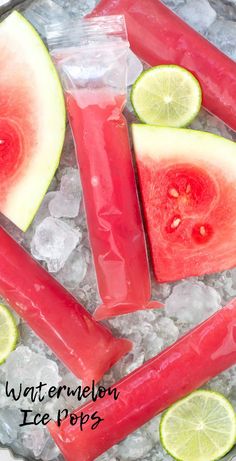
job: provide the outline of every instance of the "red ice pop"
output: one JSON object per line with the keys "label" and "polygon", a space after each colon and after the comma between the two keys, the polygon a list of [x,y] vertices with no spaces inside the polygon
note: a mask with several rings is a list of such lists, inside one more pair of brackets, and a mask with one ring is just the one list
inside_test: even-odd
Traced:
{"label": "red ice pop", "polygon": [[[125,103],[125,95],[108,90],[100,89],[92,91],[85,90],[66,92],[66,98],[69,118],[74,135],[83,188],[89,232],[98,282],[99,290],[103,303],[96,311],[95,318],[100,319],[130,312],[149,307],[160,307],[159,302],[150,302],[150,280],[144,235],[137,195],[126,121],[121,113]],[[92,132],[92,138],[85,136],[88,132]]]}
{"label": "red ice pop", "polygon": [[206,109],[221,119],[234,130],[236,130],[236,63],[220,51],[158,0],[101,0],[91,15],[99,16],[104,15],[124,14],[128,31],[128,37],[133,51],[143,60],[151,66],[162,64],[175,64],[183,66],[192,72],[200,81],[203,91],[203,103]]}
{"label": "red ice pop", "polygon": [[88,384],[93,380],[98,381],[108,369],[126,353],[131,349],[131,343],[127,340],[114,338],[107,328],[97,323],[94,319],[76,299],[68,292],[37,263],[0,227],[0,293],[20,316],[28,323],[35,332],[53,351],[68,368],[79,378]]}
{"label": "red ice pop", "polygon": [[92,415],[96,410],[100,418],[104,419],[95,430],[91,430],[90,424],[84,426],[82,433],[79,429],[78,425],[72,426],[69,418],[65,419],[60,427],[55,423],[50,423],[49,429],[54,439],[67,461],[92,461],[115,444],[119,442],[135,430],[179,399],[202,385],[215,376],[236,363],[236,299],[230,303],[168,348],[116,384],[116,389],[120,394],[117,400],[108,395],[103,398],[85,405],[74,412],[79,416],[83,410],[84,414]]}
{"label": "red ice pop", "polygon": [[95,266],[99,291],[102,301],[95,313],[95,318],[102,319],[135,311],[141,309],[161,307],[160,302],[151,302],[151,286],[145,238],[137,192],[127,124],[122,112],[126,102],[126,76],[127,54],[129,47],[127,40],[124,19],[121,15],[82,21],[70,26],[70,31],[68,36],[68,27],[60,32],[49,28],[48,41],[54,59],[60,72],[65,92],[69,119],[74,138],[82,185],[90,240]]}

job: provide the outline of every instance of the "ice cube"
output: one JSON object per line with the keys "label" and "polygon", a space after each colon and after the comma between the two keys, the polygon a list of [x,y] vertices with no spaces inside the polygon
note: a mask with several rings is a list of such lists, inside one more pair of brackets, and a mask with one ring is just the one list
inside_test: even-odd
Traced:
{"label": "ice cube", "polygon": [[[23,387],[30,386],[37,386],[40,382],[46,383],[49,387],[53,386],[57,387],[60,381],[57,364],[53,361],[48,359],[44,356],[33,352],[26,346],[21,345],[9,355],[4,366],[7,380],[9,381],[9,386],[15,389],[16,394],[18,394],[20,387],[20,383],[22,383]],[[14,404],[20,405],[20,400]],[[9,398],[9,402],[13,399]]]}
{"label": "ice cube", "polygon": [[184,5],[186,1],[187,0],[163,0],[163,3],[168,7],[174,10],[175,10],[180,6]]}
{"label": "ice cube", "polygon": [[69,17],[66,11],[59,5],[52,0],[38,0],[33,2],[24,10],[24,16],[30,21],[40,34],[43,37],[45,37],[45,26],[55,23],[61,23],[66,21]]}
{"label": "ice cube", "polygon": [[165,283],[157,284],[153,279],[152,284],[152,299],[157,299],[161,301],[162,302],[164,302],[167,297],[171,294],[171,285],[167,283]]}
{"label": "ice cube", "polygon": [[206,284],[211,286],[216,289],[221,297],[222,301],[222,305],[225,305],[232,297],[236,296],[236,270],[234,269],[230,271],[226,271],[222,273],[210,275],[203,276],[203,280]]}
{"label": "ice cube", "polygon": [[142,72],[143,70],[143,65],[139,58],[131,51],[133,50],[129,50],[128,57],[128,65],[127,84],[128,86],[132,85],[137,79]]}
{"label": "ice cube", "polygon": [[233,138],[233,133],[227,125],[226,125],[219,119],[210,114],[206,111],[203,108],[200,112],[199,116],[195,119],[191,125],[192,130],[193,129],[205,131],[219,135],[220,135],[226,138],[231,139]]}
{"label": "ice cube", "polygon": [[[58,411],[61,410],[61,411],[65,409],[71,409],[71,410],[75,409],[75,405],[73,408],[69,408],[69,406],[68,401],[67,403],[62,395],[60,395],[59,399],[55,398],[51,399],[45,404],[44,409],[44,413],[48,413],[52,419],[56,420],[57,419]],[[77,405],[78,407],[78,403],[77,401]]]}
{"label": "ice cube", "polygon": [[77,169],[71,168],[67,168],[64,175],[62,176],[60,189],[55,195],[49,203],[49,209],[52,216],[58,218],[64,217],[73,218],[77,216],[79,212],[81,201],[82,196],[82,192],[79,174]]}
{"label": "ice cube", "polygon": [[[236,22],[222,19],[218,18],[214,23],[210,29],[207,34],[207,38],[219,48],[226,54],[234,60],[236,60]],[[235,8],[236,10],[236,5]]]}
{"label": "ice cube", "polygon": [[199,32],[203,34],[208,30],[215,20],[217,15],[215,11],[211,6],[208,0],[187,0],[183,6],[179,6],[176,11],[178,15]]}
{"label": "ice cube", "polygon": [[53,354],[51,350],[33,331],[26,323],[22,321],[20,325],[20,333],[21,341],[25,347],[26,346],[27,346],[34,352],[51,357]]}
{"label": "ice cube", "polygon": [[123,360],[114,367],[115,376],[123,376],[127,375],[132,372],[143,364],[145,360],[145,355],[144,351],[137,347],[135,343],[132,344],[134,344],[134,348],[132,352],[127,355]]}
{"label": "ice cube", "polygon": [[[1,381],[0,386],[0,408],[2,408],[7,407],[9,402],[8,403],[8,398],[7,398],[5,390],[5,377],[4,379],[4,385]],[[5,374],[3,375],[5,376]]]}
{"label": "ice cube", "polygon": [[148,454],[148,455],[143,458],[139,461],[173,461],[173,458],[169,455],[166,452],[160,443],[158,443]]}
{"label": "ice cube", "polygon": [[31,251],[33,256],[37,259],[46,262],[49,272],[57,272],[62,268],[72,252],[80,242],[82,238],[82,234],[79,228],[76,229],[64,222],[56,218],[48,217],[43,220],[37,227],[31,244]]}
{"label": "ice cube", "polygon": [[0,409],[0,443],[8,445],[14,441],[17,437],[17,434],[19,429],[19,425],[21,422],[21,415],[18,409],[4,408]]}
{"label": "ice cube", "polygon": [[42,461],[51,461],[56,460],[59,454],[60,454],[60,450],[59,449],[53,440],[50,436],[50,435],[48,432],[45,444],[42,452],[41,453],[41,457]]}
{"label": "ice cube", "polygon": [[211,0],[211,4],[219,16],[234,20],[236,19],[236,0]]}
{"label": "ice cube", "polygon": [[81,1],[75,0],[55,0],[69,15],[77,18],[82,17],[91,12],[95,5],[96,1],[94,0],[85,0]]}
{"label": "ice cube", "polygon": [[222,136],[229,139],[232,139],[232,133],[230,129],[219,119],[210,114],[206,114],[206,131]]}
{"label": "ice cube", "polygon": [[119,457],[123,460],[136,460],[146,455],[152,448],[154,444],[150,438],[146,435],[144,431],[138,430],[129,436],[119,445],[118,449],[118,453]]}
{"label": "ice cube", "polygon": [[231,370],[226,370],[226,371],[210,381],[206,387],[214,391],[221,393],[227,397],[229,397],[232,389],[233,383],[232,381]]}
{"label": "ice cube", "polygon": [[213,288],[204,284],[203,282],[198,281],[186,280],[175,286],[170,296],[166,302],[166,313],[182,322],[186,322],[193,326],[194,325],[199,323],[207,318],[219,308],[221,304],[221,298],[217,291]]}
{"label": "ice cube", "polygon": [[151,358],[160,353],[164,346],[164,341],[156,332],[152,332],[151,334],[147,336],[144,345],[145,343],[145,359],[147,360]]}
{"label": "ice cube", "polygon": [[138,332],[140,336],[139,337],[141,342],[142,335],[149,334],[152,329],[154,324],[156,320],[156,316],[155,311],[149,310],[144,311],[137,311],[133,313],[123,316],[115,317],[109,320],[110,326],[121,333],[126,336],[130,336],[133,334]]}
{"label": "ice cube", "polygon": [[89,254],[84,246],[80,246],[76,248],[66,262],[63,268],[59,271],[57,275],[57,279],[68,289],[72,290],[79,286],[84,279],[87,272],[89,261]]}
{"label": "ice cube", "polygon": [[118,461],[117,455],[118,449],[118,445],[114,445],[114,446],[97,458],[96,461]]}
{"label": "ice cube", "polygon": [[233,270],[227,272],[227,277],[232,281],[232,285],[228,291],[228,295],[231,296],[236,296],[236,267],[235,269],[231,269]]}
{"label": "ice cube", "polygon": [[45,446],[47,437],[47,434],[43,426],[39,425],[40,426],[35,426],[23,427],[20,432],[20,438],[21,436],[23,446],[25,447],[27,451],[31,452],[31,453],[36,459],[39,458]]}
{"label": "ice cube", "polygon": [[162,315],[157,321],[157,330],[158,336],[162,338],[164,343],[165,348],[166,347],[173,343],[178,339],[179,335],[179,329],[171,318],[166,317]]}
{"label": "ice cube", "polygon": [[145,431],[148,437],[152,439],[155,444],[160,440],[159,430],[158,430],[161,418],[161,415],[158,415],[149,421],[143,428]]}

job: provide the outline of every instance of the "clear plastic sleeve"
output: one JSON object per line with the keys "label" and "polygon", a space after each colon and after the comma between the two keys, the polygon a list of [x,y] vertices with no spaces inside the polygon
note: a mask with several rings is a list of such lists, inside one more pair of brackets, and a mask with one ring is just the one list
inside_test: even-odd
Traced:
{"label": "clear plastic sleeve", "polygon": [[70,23],[58,24],[47,28],[47,40],[53,58],[60,73],[65,92],[69,119],[74,137],[83,190],[90,239],[97,276],[98,287],[103,304],[96,310],[95,317],[101,319],[130,312],[139,309],[161,307],[159,302],[150,302],[151,289],[145,238],[139,205],[129,140],[127,124],[122,112],[126,102],[126,84],[128,44],[124,16],[110,16]]}

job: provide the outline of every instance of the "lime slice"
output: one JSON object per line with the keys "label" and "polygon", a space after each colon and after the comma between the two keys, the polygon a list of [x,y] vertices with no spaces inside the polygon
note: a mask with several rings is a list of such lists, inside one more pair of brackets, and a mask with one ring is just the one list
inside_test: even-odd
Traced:
{"label": "lime slice", "polygon": [[12,314],[4,305],[0,304],[0,363],[4,362],[12,350],[14,350],[16,346],[19,336],[17,327],[16,322]]}
{"label": "lime slice", "polygon": [[145,123],[154,125],[174,127],[183,127],[189,125],[199,112],[202,101],[202,93],[200,85],[197,79],[188,71],[180,66],[172,65],[162,65],[149,69],[142,73],[134,85],[131,92],[131,101],[134,109],[139,119]]}
{"label": "lime slice", "polygon": [[227,399],[222,395],[218,393],[204,390],[200,390],[193,393],[179,401],[168,409],[162,417],[160,425],[160,435],[163,446],[168,453],[174,458],[180,461],[214,461],[219,459],[231,450],[236,441],[236,416],[233,408]]}

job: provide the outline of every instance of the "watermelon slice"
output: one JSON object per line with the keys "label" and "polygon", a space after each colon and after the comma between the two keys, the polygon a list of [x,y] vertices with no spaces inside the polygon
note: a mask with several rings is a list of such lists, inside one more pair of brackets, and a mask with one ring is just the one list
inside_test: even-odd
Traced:
{"label": "watermelon slice", "polygon": [[65,129],[65,107],[62,89],[56,71],[45,46],[34,28],[18,12],[14,12],[0,24],[0,165],[0,211],[12,221],[21,229],[25,231],[32,220],[48,187],[58,165],[63,144]]}
{"label": "watermelon slice", "polygon": [[164,128],[133,124],[133,136],[144,211],[154,267],[155,275],[159,282],[169,282],[192,276],[198,276],[225,270],[236,266],[236,143],[209,133],[184,129]]}

